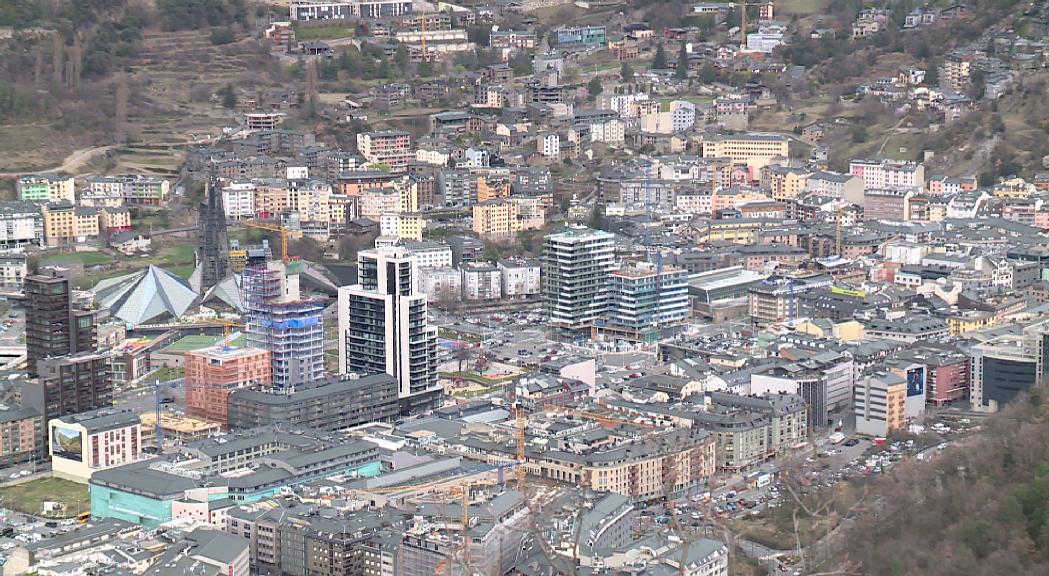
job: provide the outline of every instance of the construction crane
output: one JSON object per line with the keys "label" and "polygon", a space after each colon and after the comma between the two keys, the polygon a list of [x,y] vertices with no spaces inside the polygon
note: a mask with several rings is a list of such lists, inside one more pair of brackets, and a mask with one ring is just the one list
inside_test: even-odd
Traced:
{"label": "construction crane", "polygon": [[427,13],[423,12],[420,16],[421,20],[420,28],[421,34],[420,33],[421,45],[421,61],[428,61],[429,59],[426,37],[426,29]]}
{"label": "construction crane", "polygon": [[163,453],[162,401],[161,388],[165,387],[173,389],[178,388],[185,390],[204,388],[213,388],[212,386],[204,385],[190,385],[185,383],[184,379],[162,383],[158,380],[154,381],[155,420],[156,452],[158,455]]}
{"label": "construction crane", "polygon": [[745,51],[747,47],[746,29],[747,27],[746,20],[747,4],[747,0],[741,0],[739,4],[741,8],[741,16],[740,39],[740,51]]}
{"label": "construction crane", "polygon": [[600,425],[627,425],[650,429],[659,428],[654,424],[639,422],[602,413],[576,409],[559,406],[547,406],[545,410],[597,421]]}
{"label": "construction crane", "polygon": [[842,247],[842,206],[839,201],[835,210],[835,245],[836,253],[839,258],[843,258]]}
{"label": "construction crane", "polygon": [[258,221],[247,221],[242,223],[247,227],[271,231],[279,233],[281,240],[281,259],[286,262],[289,260],[288,249],[289,237],[289,230],[281,225]]}
{"label": "construction crane", "polygon": [[519,402],[515,404],[516,422],[516,458],[518,463],[516,471],[517,490],[523,493],[524,489],[526,472],[525,468],[526,454],[526,417],[524,409]]}

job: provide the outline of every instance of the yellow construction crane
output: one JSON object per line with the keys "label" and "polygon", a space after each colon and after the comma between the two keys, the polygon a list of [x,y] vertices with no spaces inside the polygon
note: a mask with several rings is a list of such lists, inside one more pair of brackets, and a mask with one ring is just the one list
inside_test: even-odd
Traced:
{"label": "yellow construction crane", "polygon": [[281,238],[281,257],[282,261],[288,261],[288,237],[289,233],[288,229],[277,224],[273,224],[259,221],[247,221],[242,223],[247,227],[271,231],[279,233]]}
{"label": "yellow construction crane", "polygon": [[240,322],[235,322],[229,319],[220,319],[216,320],[211,320],[205,321],[202,323],[216,326],[220,325],[223,326],[223,330],[224,336],[222,342],[224,346],[229,345],[230,340],[233,327],[246,328],[247,324]]}
{"label": "yellow construction crane", "polygon": [[649,429],[655,429],[659,427],[653,424],[637,422],[624,418],[618,417],[603,413],[568,408],[561,406],[552,405],[546,407],[545,410],[561,413],[581,418],[593,420],[604,426],[619,425],[626,425]]}

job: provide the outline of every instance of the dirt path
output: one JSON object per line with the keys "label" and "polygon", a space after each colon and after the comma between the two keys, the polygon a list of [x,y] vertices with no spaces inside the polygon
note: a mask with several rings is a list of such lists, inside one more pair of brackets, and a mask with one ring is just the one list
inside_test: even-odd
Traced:
{"label": "dirt path", "polygon": [[37,169],[5,172],[0,172],[0,177],[14,177],[29,173],[54,172],[65,172],[75,174],[79,168],[97,156],[105,153],[116,147],[111,145],[105,146],[89,147],[75,150],[66,157],[60,165],[44,168]]}

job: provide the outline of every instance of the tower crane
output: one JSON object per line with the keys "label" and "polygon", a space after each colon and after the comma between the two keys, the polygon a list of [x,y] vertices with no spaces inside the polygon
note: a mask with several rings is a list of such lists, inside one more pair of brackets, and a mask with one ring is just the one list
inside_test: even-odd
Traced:
{"label": "tower crane", "polygon": [[246,227],[271,231],[279,233],[281,240],[281,259],[286,263],[289,259],[288,251],[289,235],[289,230],[283,226],[255,220],[243,222]]}
{"label": "tower crane", "polygon": [[523,493],[524,489],[526,472],[525,468],[526,454],[526,415],[523,407],[518,401],[515,405],[516,425],[516,458],[518,462],[515,472],[516,474],[517,490]]}

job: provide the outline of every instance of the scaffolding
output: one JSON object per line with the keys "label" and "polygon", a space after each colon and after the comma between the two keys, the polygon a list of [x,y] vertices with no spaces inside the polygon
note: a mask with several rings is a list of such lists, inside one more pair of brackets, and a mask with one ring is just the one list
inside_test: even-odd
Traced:
{"label": "scaffolding", "polygon": [[271,351],[274,387],[281,389],[293,389],[298,384],[316,381],[324,377],[324,333],[322,316],[323,304],[319,299],[285,299],[287,276],[295,274],[297,269],[291,264],[275,263],[262,258],[249,258],[242,276],[242,295],[248,345]]}
{"label": "scaffolding", "polygon": [[229,244],[221,188],[213,182],[207,185],[206,199],[199,206],[197,262],[201,269],[200,291],[203,295],[211,288],[223,280],[231,270],[229,254]]}

